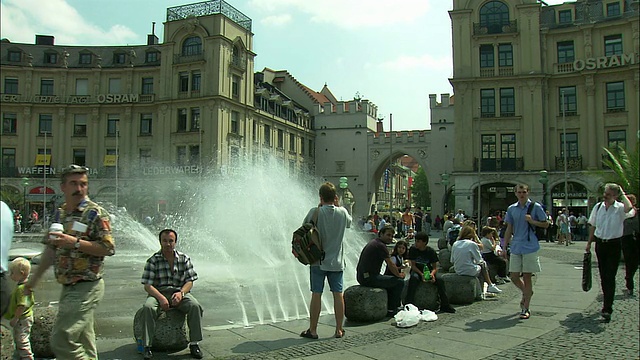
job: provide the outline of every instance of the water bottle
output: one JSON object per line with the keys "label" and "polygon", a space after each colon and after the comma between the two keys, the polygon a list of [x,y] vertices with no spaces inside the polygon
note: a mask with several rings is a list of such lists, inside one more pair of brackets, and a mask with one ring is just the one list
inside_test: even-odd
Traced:
{"label": "water bottle", "polygon": [[428,281],[432,278],[431,277],[430,271],[428,265],[425,265],[423,269],[424,280]]}
{"label": "water bottle", "polygon": [[[63,224],[54,222],[54,223],[51,224],[49,229],[49,233],[62,233],[64,230]],[[58,236],[54,235],[49,235],[50,240],[51,239],[54,239]]]}
{"label": "water bottle", "polygon": [[137,349],[138,353],[142,354],[144,353],[144,349],[143,340],[141,339],[137,339]]}

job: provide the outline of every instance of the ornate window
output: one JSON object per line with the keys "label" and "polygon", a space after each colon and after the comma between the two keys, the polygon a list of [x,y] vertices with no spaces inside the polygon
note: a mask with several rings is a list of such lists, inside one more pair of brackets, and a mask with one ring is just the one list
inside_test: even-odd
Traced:
{"label": "ornate window", "polygon": [[495,89],[481,89],[481,117],[495,117]]}
{"label": "ornate window", "polygon": [[575,59],[574,43],[572,39],[568,41],[557,42],[557,61],[559,64],[566,63],[572,63]]}
{"label": "ornate window", "polygon": [[198,55],[202,53],[202,42],[200,38],[196,36],[193,36],[186,39],[185,40],[182,45],[182,56],[189,56]]}
{"label": "ornate window", "polygon": [[500,116],[504,117],[515,116],[515,99],[514,88],[500,88]]}
{"label": "ornate window", "polygon": [[480,25],[489,28],[489,33],[502,33],[502,26],[509,24],[509,10],[507,6],[503,2],[499,1],[490,1],[484,5],[480,9]]}
{"label": "ornate window", "polygon": [[564,105],[564,114],[567,116],[573,116],[577,114],[577,103],[576,86],[570,86],[568,87],[559,87],[559,93],[560,115],[563,115],[562,108],[563,103]]}

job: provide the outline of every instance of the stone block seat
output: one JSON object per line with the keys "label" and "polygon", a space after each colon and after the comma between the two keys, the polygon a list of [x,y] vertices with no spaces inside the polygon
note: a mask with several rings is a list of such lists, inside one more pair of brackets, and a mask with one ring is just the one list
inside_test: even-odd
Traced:
{"label": "stone block seat", "polygon": [[367,287],[359,285],[354,285],[345,290],[344,294],[345,308],[345,317],[351,321],[360,322],[373,322],[381,320],[385,318],[387,313],[387,301],[388,297],[386,289]]}
{"label": "stone block seat", "polygon": [[[157,351],[179,351],[185,349],[188,345],[188,341],[185,314],[175,309],[171,309],[168,311],[162,311],[156,322],[156,328],[152,343],[152,350]],[[136,313],[134,318],[133,329],[135,339],[142,339],[143,330],[142,315],[142,309],[139,309]]]}
{"label": "stone block seat", "polygon": [[477,300],[482,300],[482,290],[480,282],[477,277],[459,275],[454,273],[447,273],[442,275],[442,278],[445,283],[447,295],[451,304],[460,305],[470,304]]}
{"label": "stone block seat", "polygon": [[420,309],[426,309],[436,311],[439,309],[439,299],[438,290],[436,285],[430,282],[420,282],[417,287],[414,298],[414,305]]}
{"label": "stone block seat", "polygon": [[451,251],[446,248],[444,249],[440,249],[438,253],[438,256],[440,265],[440,269],[441,269],[443,273],[449,272],[450,268],[452,267],[451,256]]}

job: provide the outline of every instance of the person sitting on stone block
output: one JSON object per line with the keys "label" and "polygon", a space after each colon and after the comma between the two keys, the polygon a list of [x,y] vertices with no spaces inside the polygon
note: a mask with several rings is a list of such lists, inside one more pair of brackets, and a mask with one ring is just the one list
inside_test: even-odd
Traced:
{"label": "person sitting on stone block", "polygon": [[507,263],[506,259],[502,257],[497,230],[492,227],[486,226],[481,229],[481,240],[483,247],[481,250],[483,260],[490,266],[495,267],[497,273],[495,279],[497,284],[503,284],[511,281],[507,275]]}
{"label": "person sitting on stone block", "polygon": [[141,281],[148,296],[143,307],[143,331],[144,359],[150,359],[154,356],[151,351],[152,343],[155,332],[156,321],[160,311],[167,311],[174,308],[187,315],[187,323],[189,328],[190,344],[190,353],[193,358],[202,359],[203,355],[198,344],[202,339],[201,318],[204,310],[194,296],[190,294],[194,282],[198,277],[188,256],[176,250],[177,238],[177,232],[171,229],[164,229],[159,234],[161,250],[152,255],[146,262]]}
{"label": "person sitting on stone block", "polygon": [[439,259],[435,250],[427,245],[429,241],[429,236],[424,232],[418,232],[415,236],[415,244],[409,250],[408,256],[411,266],[411,272],[406,299],[406,303],[414,304],[415,293],[419,284],[426,282],[430,282],[436,285],[440,300],[440,308],[439,313],[446,312],[451,313],[455,313],[455,309],[450,304],[447,296],[444,282],[438,273],[439,263]]}
{"label": "person sitting on stone block", "polygon": [[[401,296],[404,285],[404,276],[399,270],[397,266],[391,260],[387,245],[393,242],[394,230],[393,226],[386,226],[378,233],[378,237],[370,241],[362,250],[357,266],[357,281],[362,286],[386,289],[388,294],[388,301],[387,306],[388,312],[388,316],[392,316],[396,314],[401,304]],[[386,262],[387,268],[391,273],[391,275],[380,275],[382,262]]]}
{"label": "person sitting on stone block", "polygon": [[478,277],[481,282],[483,281],[488,284],[487,292],[492,293],[501,293],[502,291],[491,281],[486,264],[481,255],[476,233],[474,227],[466,226],[461,229],[459,240],[453,244],[451,252],[451,260],[455,269],[456,274],[464,276],[471,276]]}

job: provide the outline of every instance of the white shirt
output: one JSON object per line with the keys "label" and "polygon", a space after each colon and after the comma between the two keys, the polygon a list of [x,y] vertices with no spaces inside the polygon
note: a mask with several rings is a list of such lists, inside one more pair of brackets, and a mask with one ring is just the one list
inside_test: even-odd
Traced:
{"label": "white shirt", "polygon": [[582,215],[578,217],[578,225],[586,225],[588,220],[585,215]]}
{"label": "white shirt", "polygon": [[478,244],[473,241],[464,239],[460,239],[453,244],[451,251],[451,260],[454,266],[456,274],[470,276],[477,276],[482,268],[478,265],[484,262],[481,255]]}
{"label": "white shirt", "polygon": [[595,227],[594,236],[601,239],[607,240],[619,238],[623,236],[623,224],[625,218],[635,216],[635,211],[633,208],[627,213],[624,212],[624,204],[615,200],[614,203],[607,209],[603,201],[595,205],[590,215],[588,223]]}

